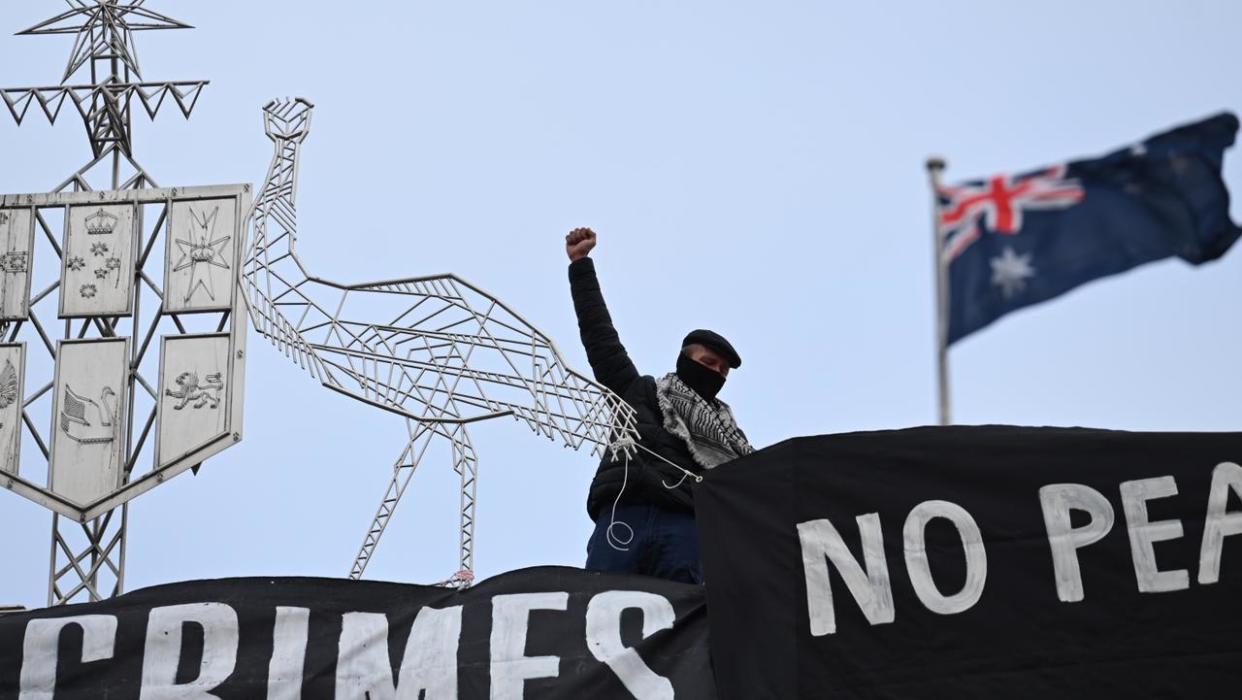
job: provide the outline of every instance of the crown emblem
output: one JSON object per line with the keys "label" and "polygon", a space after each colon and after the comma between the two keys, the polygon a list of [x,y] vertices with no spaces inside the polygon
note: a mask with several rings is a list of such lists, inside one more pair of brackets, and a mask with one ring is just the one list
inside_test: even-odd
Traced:
{"label": "crown emblem", "polygon": [[86,230],[89,235],[107,235],[113,233],[118,222],[118,217],[108,213],[101,208],[99,211],[89,217],[85,220]]}

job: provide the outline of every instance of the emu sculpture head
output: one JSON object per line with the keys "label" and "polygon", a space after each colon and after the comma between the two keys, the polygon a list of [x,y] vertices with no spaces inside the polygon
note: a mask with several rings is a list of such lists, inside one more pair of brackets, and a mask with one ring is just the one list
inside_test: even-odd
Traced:
{"label": "emu sculpture head", "polygon": [[314,105],[309,101],[301,97],[292,99],[285,98],[273,100],[263,107],[265,131],[268,137],[276,142],[285,141],[302,142],[308,133]]}

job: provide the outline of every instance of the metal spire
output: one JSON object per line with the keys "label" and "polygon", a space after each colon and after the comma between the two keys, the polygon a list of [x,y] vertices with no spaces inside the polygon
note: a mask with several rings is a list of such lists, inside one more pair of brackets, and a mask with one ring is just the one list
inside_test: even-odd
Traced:
{"label": "metal spire", "polygon": [[[144,0],[65,0],[71,9],[22,31],[17,35],[75,35],[74,45],[60,84],[54,87],[10,88],[0,90],[0,96],[19,125],[32,105],[38,105],[50,122],[54,124],[67,100],[73,104],[86,126],[94,158],[98,160],[111,152],[116,162],[123,156],[132,160],[131,108],[136,100],[152,120],[170,95],[187,119],[207,81],[143,82],[133,36],[136,31],[192,28],[187,24],[143,7]],[[70,84],[71,78],[89,68],[89,83]],[[125,188],[121,181],[112,183],[112,189]],[[139,187],[151,184],[138,182]]]}
{"label": "metal spire", "polygon": [[99,83],[94,61],[106,61],[110,64],[109,77],[112,82],[128,82],[128,76],[117,75],[118,61],[134,76],[141,79],[141,74],[133,41],[133,31],[193,28],[187,24],[140,6],[146,0],[96,0],[92,3],[85,0],[66,0],[72,9],[20,32],[16,35],[76,34],[75,44],[61,83],[65,83],[88,62],[92,63],[92,84]]}

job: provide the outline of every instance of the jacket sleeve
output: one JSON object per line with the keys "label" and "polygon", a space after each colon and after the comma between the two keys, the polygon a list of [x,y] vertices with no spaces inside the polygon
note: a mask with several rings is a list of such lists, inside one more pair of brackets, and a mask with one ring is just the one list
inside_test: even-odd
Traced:
{"label": "jacket sleeve", "polygon": [[629,387],[640,375],[621,342],[607,309],[591,258],[585,257],[570,263],[569,270],[570,287],[580,332],[581,339],[596,380],[619,395],[623,395]]}

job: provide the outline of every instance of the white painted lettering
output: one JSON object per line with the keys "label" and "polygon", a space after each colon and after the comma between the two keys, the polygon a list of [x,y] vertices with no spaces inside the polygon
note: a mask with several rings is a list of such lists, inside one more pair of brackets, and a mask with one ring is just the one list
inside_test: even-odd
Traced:
{"label": "white painted lettering", "polygon": [[116,616],[109,615],[82,615],[78,616],[30,620],[25,630],[20,678],[19,700],[53,700],[55,693],[60,632],[67,626],[78,625],[83,631],[81,662],[86,663],[113,658],[117,624]]}
{"label": "white painted lettering", "polygon": [[[1083,600],[1084,592],[1077,550],[1096,542],[1104,537],[1113,527],[1115,514],[1106,497],[1096,490],[1084,485],[1067,483],[1046,485],[1040,489],[1040,500],[1052,555],[1058,598],[1064,602],[1075,602]],[[1072,528],[1071,523],[1071,510],[1080,510],[1089,514],[1091,521],[1079,528]]]}
{"label": "white painted lettering", "polygon": [[674,690],[669,680],[653,672],[634,649],[624,646],[621,637],[621,613],[627,609],[637,609],[643,612],[642,634],[644,639],[660,630],[673,628],[675,612],[670,602],[661,595],[638,591],[607,591],[596,595],[589,602],[586,614],[586,642],[593,656],[612,670],[635,700],[674,700]]}
{"label": "white painted lettering", "polygon": [[1182,521],[1175,519],[1150,522],[1147,510],[1147,501],[1177,495],[1177,488],[1174,476],[1161,477],[1123,482],[1120,486],[1121,497],[1126,519],[1137,583],[1140,592],[1164,592],[1189,588],[1189,575],[1186,569],[1160,571],[1155,558],[1154,543],[1181,538],[1183,534]]}
{"label": "white painted lettering", "polygon": [[870,624],[874,625],[894,622],[895,612],[879,517],[877,512],[856,516],[866,571],[851,554],[842,537],[829,520],[823,519],[804,522],[797,525],[806,582],[811,633],[814,637],[832,634],[836,630],[831,583],[827,561],[831,561]]}
{"label": "white painted lettering", "polygon": [[407,641],[398,679],[394,682],[390,661],[388,641],[389,628],[386,616],[378,613],[346,613],[342,619],[342,631],[339,639],[335,697],[344,700],[457,700],[457,657],[461,628],[461,605],[442,609],[422,608],[416,617]]}
{"label": "white painted lettering", "polygon": [[[963,508],[953,503],[940,500],[922,502],[909,513],[903,529],[905,560],[911,582],[919,599],[927,609],[937,614],[948,615],[963,612],[976,604],[983,592],[987,573],[987,557],[980,530],[971,515]],[[952,596],[945,596],[936,585],[932,577],[926,550],[925,533],[927,524],[934,518],[948,519],[956,528],[964,549],[966,562],[966,579],[962,589]]]}
{"label": "white painted lettering", "polygon": [[420,692],[425,692],[421,700],[458,700],[458,654],[462,625],[462,607],[458,605],[441,609],[423,608],[418,614],[408,637],[400,671],[398,700],[420,700]]}
{"label": "white painted lettering", "polygon": [[[233,608],[223,603],[197,603],[152,608],[149,615],[141,679],[140,700],[211,700],[220,697],[209,692],[224,682],[234,671],[238,647],[238,618]],[[176,674],[181,660],[182,648],[182,632],[184,623],[197,623],[203,628],[203,651],[199,672],[196,677],[185,683],[176,683]]]}
{"label": "white painted lettering", "polygon": [[343,700],[395,700],[396,688],[389,658],[387,617],[383,614],[354,612],[342,615],[342,628],[338,643],[335,696]]}
{"label": "white painted lettering", "polygon": [[498,595],[493,598],[493,617],[490,641],[490,655],[491,700],[524,700],[524,680],[535,678],[558,677],[560,657],[556,656],[524,656],[530,613],[535,610],[548,610],[563,611],[567,609],[568,593],[560,592]]}
{"label": "white painted lettering", "polygon": [[1219,578],[1224,538],[1233,535],[1242,534],[1242,512],[1238,511],[1230,512],[1226,511],[1230,490],[1242,499],[1242,467],[1234,463],[1227,462],[1217,465],[1213,472],[1200,555],[1198,582],[1203,585],[1218,583]]}
{"label": "white painted lettering", "polygon": [[308,639],[309,609],[300,607],[289,607],[277,606],[273,635],[273,654],[269,668],[267,690],[267,700],[301,700],[305,653]]}

